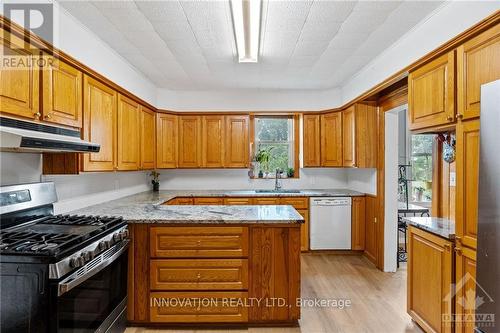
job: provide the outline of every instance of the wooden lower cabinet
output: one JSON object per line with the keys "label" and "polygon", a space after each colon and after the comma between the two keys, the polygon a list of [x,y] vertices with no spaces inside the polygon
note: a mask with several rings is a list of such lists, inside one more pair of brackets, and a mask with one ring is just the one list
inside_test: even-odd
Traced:
{"label": "wooden lower cabinet", "polygon": [[200,225],[180,226],[169,224],[156,225],[152,224],[129,224],[131,243],[129,255],[128,308],[127,313],[129,323],[143,326],[164,324],[233,323],[260,325],[295,325],[300,317],[300,308],[295,305],[300,295],[300,229],[298,224],[225,226],[221,225]]}
{"label": "wooden lower cabinet", "polygon": [[153,323],[244,323],[248,321],[248,308],[241,303],[238,303],[237,300],[248,298],[248,292],[152,292],[150,295],[151,299],[150,320]]}
{"label": "wooden lower cabinet", "polygon": [[365,250],[365,225],[366,221],[365,210],[365,197],[352,197],[351,230],[351,250]]}
{"label": "wooden lower cabinet", "polygon": [[408,272],[407,287],[407,310],[411,317],[427,332],[451,333],[453,329],[452,315],[454,298],[453,287],[453,263],[452,242],[422,230],[410,226],[408,230],[408,263],[407,268]]}
{"label": "wooden lower cabinet", "polygon": [[[476,298],[476,251],[462,246],[458,242],[455,251],[455,280],[456,284],[455,301],[455,333],[474,333],[475,322],[474,319],[476,306],[475,302]],[[490,301],[486,299],[483,301]]]}

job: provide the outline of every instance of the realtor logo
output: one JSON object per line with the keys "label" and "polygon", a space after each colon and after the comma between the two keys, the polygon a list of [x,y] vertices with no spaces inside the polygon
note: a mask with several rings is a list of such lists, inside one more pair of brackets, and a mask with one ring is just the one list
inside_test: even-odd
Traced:
{"label": "realtor logo", "polygon": [[444,298],[444,301],[450,305],[454,298],[457,306],[456,313],[450,318],[447,316],[442,320],[449,323],[453,322],[463,327],[495,327],[495,315],[492,313],[485,313],[481,311],[481,306],[487,303],[494,303],[493,299],[483,287],[477,283],[475,279],[470,273],[466,273],[464,277],[454,286],[453,291]]}
{"label": "realtor logo", "polygon": [[53,5],[49,3],[4,3],[3,8],[4,16],[10,20],[22,26],[26,29],[31,31],[52,45],[53,41]]}

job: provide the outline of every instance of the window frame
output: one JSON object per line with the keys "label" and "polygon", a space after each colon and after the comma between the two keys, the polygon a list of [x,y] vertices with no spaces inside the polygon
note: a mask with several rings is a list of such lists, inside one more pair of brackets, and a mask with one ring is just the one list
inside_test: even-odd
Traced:
{"label": "window frame", "polygon": [[[250,156],[255,156],[257,147],[256,143],[255,132],[255,118],[281,118],[292,119],[293,139],[293,160],[294,176],[288,178],[300,178],[300,155],[299,157],[300,151],[300,122],[299,124],[300,114],[298,113],[250,113],[249,117],[250,121]],[[274,172],[265,179],[271,179],[275,178]],[[256,174],[253,179],[258,179]]]}

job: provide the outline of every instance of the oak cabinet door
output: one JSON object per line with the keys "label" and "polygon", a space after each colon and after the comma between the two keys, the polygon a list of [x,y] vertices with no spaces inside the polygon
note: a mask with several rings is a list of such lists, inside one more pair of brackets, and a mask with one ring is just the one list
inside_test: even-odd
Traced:
{"label": "oak cabinet door", "polygon": [[[0,112],[11,114],[32,119],[39,119],[41,116],[39,105],[39,78],[40,74],[37,62],[40,56],[39,50],[24,48],[24,41],[4,31],[0,38],[0,42],[2,49],[2,54],[6,60],[11,59],[13,60],[10,67],[2,64],[0,72]],[[14,62],[28,64],[25,66],[15,66]]]}
{"label": "oak cabinet door", "polygon": [[43,102],[43,109],[42,114],[45,121],[51,122],[64,125],[82,128],[82,80],[83,76],[82,72],[68,64],[51,56],[51,60],[42,72]]}
{"label": "oak cabinet door", "polygon": [[[476,305],[475,303],[476,297],[476,251],[461,246],[458,242],[455,251],[455,263],[456,271],[455,280],[457,288],[456,287],[455,302],[455,312],[456,316],[455,327],[455,333],[474,333],[475,322],[469,319],[474,318]],[[491,301],[486,299],[483,301]]]}
{"label": "oak cabinet door", "polygon": [[140,123],[141,127],[140,135],[141,139],[140,159],[141,163],[141,169],[154,169],[155,167],[156,146],[155,137],[155,125],[156,121],[155,116],[155,112],[151,110],[141,106],[141,119]]}
{"label": "oak cabinet door", "polygon": [[305,252],[309,251],[309,210],[307,209],[297,209],[298,213],[304,218],[304,222],[301,226],[301,252]]}
{"label": "oak cabinet door", "polygon": [[321,165],[325,167],[329,167],[342,166],[342,112],[335,112],[329,114],[321,115]]}
{"label": "oak cabinet door", "polygon": [[156,116],[156,163],[158,168],[177,168],[178,144],[178,116],[169,114],[157,113]]}
{"label": "oak cabinet door", "polygon": [[452,246],[451,242],[442,238],[421,230],[414,227],[410,226],[408,230],[408,249],[407,310],[411,317],[427,332],[451,333],[453,326],[451,322],[446,322],[446,318],[451,319],[453,296],[453,265]]}
{"label": "oak cabinet door", "polygon": [[117,166],[118,170],[137,170],[140,166],[140,155],[139,151],[140,145],[140,127],[141,109],[139,104],[127,97],[120,95],[118,103],[117,124],[118,141],[117,142]]}
{"label": "oak cabinet door", "polygon": [[249,117],[245,115],[237,115],[233,116],[225,116],[225,134],[226,138],[225,145],[225,167],[234,168],[246,168],[249,164]]}
{"label": "oak cabinet door", "polygon": [[455,60],[454,51],[450,52],[439,57],[422,66],[409,74],[408,81],[408,88],[409,126],[411,130],[415,130],[425,128],[450,124],[455,121],[455,111],[454,107],[455,99],[455,93],[454,84],[455,80],[454,67]]}
{"label": "oak cabinet door", "polygon": [[343,149],[343,158],[342,165],[345,167],[356,167],[356,123],[355,110],[356,106],[353,105],[347,109],[342,111],[342,129],[343,143],[342,141]]}
{"label": "oak cabinet door", "polygon": [[225,138],[224,131],[225,124],[224,123],[224,116],[202,116],[202,166],[208,168],[220,168],[224,166],[224,142]]}
{"label": "oak cabinet door", "polygon": [[201,116],[179,116],[179,144],[178,167],[183,168],[199,168],[201,165]]}
{"label": "oak cabinet door", "polygon": [[365,250],[365,225],[366,221],[365,208],[365,197],[352,197],[352,209],[351,244],[352,250]]}
{"label": "oak cabinet door", "polygon": [[85,140],[100,144],[100,151],[97,153],[85,153],[83,159],[83,171],[107,171],[114,170],[115,166],[116,136],[117,102],[117,92],[100,82],[84,74],[84,116],[83,131]]}
{"label": "oak cabinet door", "polygon": [[321,165],[320,144],[320,115],[303,115],[303,167],[318,167]]}
{"label": "oak cabinet door", "polygon": [[456,215],[456,238],[465,245],[476,250],[477,240],[478,208],[479,159],[480,126],[479,119],[466,121],[459,121],[457,125],[456,134]]}
{"label": "oak cabinet door", "polygon": [[480,88],[483,84],[500,79],[500,62],[498,59],[500,52],[500,24],[488,30],[458,47],[457,52],[457,87],[458,101],[457,105],[458,109],[457,116],[459,118],[467,119],[480,116]]}

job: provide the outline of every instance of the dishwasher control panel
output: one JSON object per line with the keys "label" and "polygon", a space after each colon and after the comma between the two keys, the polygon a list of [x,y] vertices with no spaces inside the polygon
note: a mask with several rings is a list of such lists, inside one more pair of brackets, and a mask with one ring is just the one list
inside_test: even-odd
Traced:
{"label": "dishwasher control panel", "polygon": [[336,197],[338,198],[332,197],[333,198],[326,197],[328,198],[312,198],[311,201],[311,205],[314,206],[350,206],[352,203],[352,199],[349,197]]}

